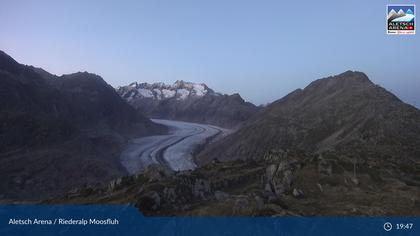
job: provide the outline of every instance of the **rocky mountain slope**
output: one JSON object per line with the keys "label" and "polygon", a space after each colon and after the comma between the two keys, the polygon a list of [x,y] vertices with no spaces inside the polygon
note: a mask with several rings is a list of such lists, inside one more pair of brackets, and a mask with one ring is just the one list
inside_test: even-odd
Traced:
{"label": "rocky mountain slope", "polygon": [[127,86],[120,87],[116,90],[127,102],[147,116],[154,118],[179,120],[192,122],[212,124],[224,127],[233,127],[245,121],[259,109],[252,104],[243,100],[239,94],[225,95],[215,92],[204,84],[199,84],[181,81],[176,81],[173,85],[168,85],[161,83],[147,84],[149,83],[133,83]]}
{"label": "rocky mountain slope", "polygon": [[377,159],[390,157],[402,160],[412,160],[420,157],[420,111],[414,107],[404,103],[395,96],[381,87],[371,82],[366,75],[360,72],[353,72],[349,71],[339,75],[314,81],[303,90],[296,90],[283,98],[271,104],[257,116],[247,122],[242,129],[211,147],[196,160],[204,162],[214,158],[221,160],[246,159],[260,159],[267,150],[275,149],[290,150],[294,149],[312,153],[321,153],[325,151],[333,151],[350,156],[359,156],[364,159],[369,155],[376,156]]}
{"label": "rocky mountain slope", "polygon": [[104,181],[126,174],[125,170],[120,164],[118,159],[119,151],[126,138],[132,133],[149,134],[164,132],[165,128],[155,124],[140,114],[122,100],[114,90],[99,76],[87,73],[77,73],[58,77],[40,69],[20,64],[0,50],[0,189],[0,198],[7,199],[27,199],[40,198],[67,191],[76,186]]}
{"label": "rocky mountain slope", "polygon": [[236,132],[215,143],[195,159],[202,165],[193,171],[171,173],[158,166],[150,166],[143,174],[123,178],[112,182],[106,187],[80,189],[65,196],[47,201],[55,203],[135,203],[141,212],[148,215],[237,215],[270,216],[302,215],[307,216],[325,215],[404,216],[420,214],[420,110],[405,104],[392,94],[369,80],[364,73],[349,71],[339,75],[315,81],[302,90],[297,90],[268,106],[256,116],[250,119]]}

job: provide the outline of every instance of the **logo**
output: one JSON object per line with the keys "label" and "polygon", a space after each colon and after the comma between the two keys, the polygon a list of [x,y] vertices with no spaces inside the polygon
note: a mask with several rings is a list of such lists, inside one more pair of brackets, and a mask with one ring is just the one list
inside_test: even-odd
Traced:
{"label": "logo", "polygon": [[415,34],[415,4],[408,5],[410,4],[400,4],[398,5],[387,5],[387,34]]}

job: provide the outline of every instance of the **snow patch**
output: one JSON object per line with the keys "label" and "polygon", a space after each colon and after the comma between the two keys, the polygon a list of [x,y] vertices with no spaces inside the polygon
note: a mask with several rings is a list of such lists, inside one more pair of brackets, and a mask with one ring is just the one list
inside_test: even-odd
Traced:
{"label": "snow patch", "polygon": [[142,97],[151,98],[155,97],[154,96],[152,92],[153,91],[151,91],[147,89],[145,89],[139,88],[138,91]]}
{"label": "snow patch", "polygon": [[190,93],[187,89],[178,89],[177,92],[177,99],[179,100],[183,100],[187,98]]}
{"label": "snow patch", "polygon": [[193,91],[195,92],[196,96],[204,96],[207,92],[206,88],[203,85],[199,84],[193,84]]}
{"label": "snow patch", "polygon": [[130,84],[129,87],[136,88],[138,85],[138,83],[136,82],[134,82]]}
{"label": "snow patch", "polygon": [[176,91],[166,89],[162,89],[162,93],[165,99],[166,98],[170,98],[175,96]]}

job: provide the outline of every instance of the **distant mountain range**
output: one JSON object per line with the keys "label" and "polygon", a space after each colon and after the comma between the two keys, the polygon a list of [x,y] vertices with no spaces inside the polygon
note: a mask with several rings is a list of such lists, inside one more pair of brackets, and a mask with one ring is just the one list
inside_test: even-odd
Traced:
{"label": "distant mountain range", "polygon": [[199,98],[204,96],[208,94],[215,96],[220,96],[221,94],[215,92],[209,88],[205,84],[201,84],[186,82],[182,81],[177,81],[173,84],[169,85],[162,83],[155,83],[151,84],[145,83],[140,83],[134,82],[127,86],[117,88],[117,91],[121,91],[121,96],[130,101],[137,98],[151,98],[157,100],[162,100],[167,99],[174,98],[178,100],[184,100],[190,98]]}
{"label": "distant mountain range", "polygon": [[225,95],[215,92],[206,85],[182,81],[177,81],[171,85],[160,83],[149,84],[147,83],[131,83],[130,85],[117,88],[117,93],[131,105],[142,113],[149,117],[154,118],[170,119],[211,124],[226,127],[232,127],[237,126],[246,120],[259,109],[251,103],[244,101],[239,94]]}
{"label": "distant mountain range", "polygon": [[146,135],[157,134],[165,132],[166,128],[153,123],[135,110],[122,100],[112,87],[105,82],[100,76],[84,72],[60,76],[53,75],[39,68],[23,65],[18,63],[4,52],[0,51],[0,198],[11,199],[34,199],[58,194],[80,185],[104,182],[126,174],[125,169],[120,165],[119,156],[122,146],[130,135]]}

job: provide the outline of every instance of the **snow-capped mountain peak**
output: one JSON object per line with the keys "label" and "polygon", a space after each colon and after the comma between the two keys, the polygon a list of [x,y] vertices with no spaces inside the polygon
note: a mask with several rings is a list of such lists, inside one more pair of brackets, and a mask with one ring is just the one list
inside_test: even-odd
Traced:
{"label": "snow-capped mountain peak", "polygon": [[388,19],[397,15],[397,13],[393,8],[388,14]]}
{"label": "snow-capped mountain peak", "polygon": [[138,83],[136,82],[134,82],[128,85],[131,87],[137,87],[138,85]]}
{"label": "snow-capped mountain peak", "polygon": [[406,12],[406,14],[414,14],[412,10],[410,9],[409,8]]}
{"label": "snow-capped mountain peak", "polygon": [[160,82],[151,84],[147,83],[140,83],[134,82],[126,86],[122,86],[117,89],[119,94],[123,97],[129,100],[136,98],[149,98],[153,99],[160,100],[175,98],[178,100],[183,100],[192,97],[202,97],[208,94],[211,95],[221,95],[216,93],[206,85],[202,83],[201,84],[197,83],[187,82],[182,80],[178,80],[172,84],[167,84]]}

